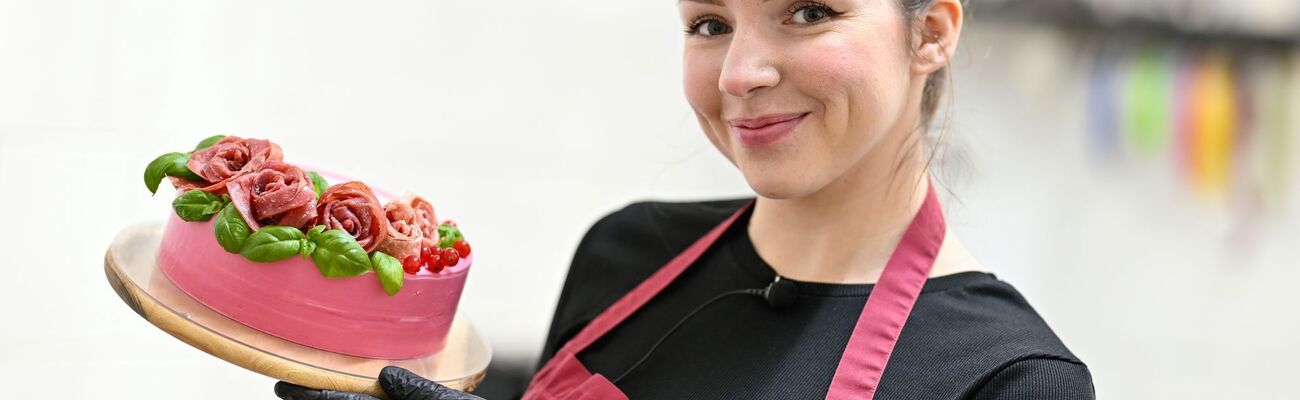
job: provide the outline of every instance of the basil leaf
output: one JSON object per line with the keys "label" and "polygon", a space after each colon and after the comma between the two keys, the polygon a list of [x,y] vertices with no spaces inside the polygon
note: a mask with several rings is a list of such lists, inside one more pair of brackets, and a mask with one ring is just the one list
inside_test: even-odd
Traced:
{"label": "basil leaf", "polygon": [[196,174],[188,168],[187,164],[190,159],[189,154],[181,154],[181,156],[174,159],[171,164],[167,166],[166,175],[182,178],[194,181],[206,182],[204,179]]}
{"label": "basil leaf", "polygon": [[308,174],[312,182],[314,190],[318,199],[322,193],[330,186],[326,179],[317,173],[313,171],[309,171]]}
{"label": "basil leaf", "polygon": [[308,239],[314,238],[318,235],[326,230],[326,226],[322,225],[316,225],[311,228],[306,234]]}
{"label": "basil leaf", "polygon": [[217,241],[223,249],[230,253],[238,254],[243,247],[245,242],[252,233],[250,228],[239,213],[236,207],[232,206],[225,206],[217,214],[213,224],[215,237]]}
{"label": "basil leaf", "polygon": [[358,244],[353,236],[340,229],[331,229],[318,234],[311,240],[317,245],[311,257],[323,277],[332,278],[355,276],[363,274],[372,269],[371,262],[364,248]]}
{"label": "basil leaf", "polygon": [[380,251],[375,251],[371,256],[371,262],[378,276],[380,282],[385,291],[389,296],[393,296],[402,288],[404,280],[404,271],[400,261],[393,257]]}
{"label": "basil leaf", "polygon": [[302,246],[303,233],[296,228],[285,226],[264,226],[259,229],[249,236],[240,252],[243,257],[253,262],[271,262],[284,260],[300,253]]}
{"label": "basil leaf", "polygon": [[309,259],[317,247],[317,245],[314,241],[316,237],[326,230],[326,226],[322,225],[315,225],[306,232],[302,251],[300,253],[304,259]]}
{"label": "basil leaf", "polygon": [[300,239],[301,245],[301,249],[299,253],[304,259],[309,259],[311,254],[313,253],[316,248],[316,244],[308,239],[304,238],[305,239]]}
{"label": "basil leaf", "polygon": [[150,162],[145,171],[144,176],[145,183],[150,192],[156,194],[157,189],[162,179],[166,176],[172,176],[202,182],[206,181],[188,168],[189,155],[184,153],[172,152],[160,156]]}
{"label": "basil leaf", "polygon": [[206,221],[222,209],[224,203],[221,198],[208,192],[200,190],[189,190],[184,192],[174,200],[172,204],[175,211],[180,218],[186,221]]}
{"label": "basil leaf", "polygon": [[225,135],[215,135],[204,139],[198,143],[198,144],[194,149],[194,151],[200,150],[211,146],[215,144],[226,137]]}
{"label": "basil leaf", "polygon": [[464,239],[458,227],[446,224],[438,225],[439,238],[438,247],[443,248],[448,248],[453,246],[455,242]]}
{"label": "basil leaf", "polygon": [[151,193],[155,193],[162,179],[167,175],[167,171],[174,165],[176,159],[184,157],[183,154],[174,152],[161,155],[149,163],[144,173],[144,180],[147,187]]}

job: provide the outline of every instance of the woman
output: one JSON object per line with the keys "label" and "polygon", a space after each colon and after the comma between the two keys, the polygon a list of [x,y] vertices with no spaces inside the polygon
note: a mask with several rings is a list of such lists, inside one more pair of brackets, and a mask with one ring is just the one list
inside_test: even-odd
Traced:
{"label": "woman", "polygon": [[[986,272],[947,229],[928,174],[935,143],[925,143],[963,23],[961,0],[680,0],[679,6],[686,33],[684,63],[686,95],[709,141],[741,171],[758,199],[696,203],[637,203],[604,218],[591,229],[577,250],[548,336],[540,370],[525,395],[525,399],[658,398],[1092,399],[1093,389],[1089,369],[1069,351],[1015,289]],[[425,381],[397,368],[387,368],[380,381],[393,398],[474,398]],[[282,398],[350,398],[348,394],[324,393],[281,383],[276,390]]]}

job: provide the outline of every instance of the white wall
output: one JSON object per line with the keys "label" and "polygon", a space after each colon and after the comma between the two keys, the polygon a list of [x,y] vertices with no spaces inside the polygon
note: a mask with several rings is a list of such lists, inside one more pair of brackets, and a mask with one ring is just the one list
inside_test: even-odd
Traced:
{"label": "white wall", "polygon": [[[600,216],[638,198],[715,198],[745,193],[746,185],[699,133],[679,90],[679,31],[672,2],[465,2],[53,1],[0,2],[0,185],[0,209],[13,210],[0,237],[13,279],[3,279],[2,316],[14,328],[0,330],[0,375],[26,383],[17,390],[37,396],[37,388],[52,384],[73,397],[169,398],[192,386],[211,398],[269,397],[273,381],[232,367],[166,336],[129,311],[112,293],[102,274],[102,254],[115,233],[127,224],[166,217],[169,189],[152,199],[139,181],[144,165],[159,153],[186,148],[204,136],[221,132],[275,139],[291,160],[324,166],[393,190],[420,193],[434,201],[440,216],[458,220],[471,240],[478,258],[461,305],[502,357],[533,360],[537,356],[572,252],[586,228]],[[75,373],[68,378],[54,374],[65,367]]]}
{"label": "white wall", "polygon": [[[1281,194],[1282,206],[1267,210],[1254,206],[1206,201],[1198,197],[1174,168],[1176,155],[1169,148],[1150,156],[1125,155],[1122,147],[1113,162],[1102,162],[1089,156],[1084,110],[1092,52],[1104,36],[1041,27],[985,25],[968,30],[958,61],[955,135],[967,141],[966,149],[974,160],[974,178],[960,193],[964,206],[949,203],[950,218],[963,221],[959,232],[981,260],[1022,291],[1074,352],[1091,366],[1099,398],[1238,399],[1298,399],[1289,382],[1300,370],[1284,361],[1299,355],[1300,320],[1293,286],[1300,278],[1295,252],[1300,241],[1300,195],[1296,163],[1300,158],[1295,119],[1287,132],[1290,179],[1281,186],[1261,188]],[[1292,85],[1285,113],[1298,115],[1297,88]],[[1300,72],[1292,57],[1291,77]]]}
{"label": "white wall", "polygon": [[[139,182],[143,166],[157,154],[183,148],[214,132],[265,137],[281,142],[290,160],[325,166],[391,189],[425,194],[444,216],[458,220],[474,243],[477,262],[461,305],[504,358],[532,360],[540,348],[569,258],[586,227],[600,216],[636,199],[696,199],[744,195],[745,183],[700,135],[680,90],[680,28],[672,2],[549,1],[545,2],[141,1],[0,1],[0,210],[7,210],[0,240],[10,279],[0,280],[0,343],[0,377],[16,397],[129,398],[269,398],[273,381],[224,363],[172,339],[130,312],[110,290],[101,273],[102,253],[117,230],[134,222],[162,219],[169,211],[165,194],[151,198]],[[1285,362],[1300,351],[1289,339],[1300,333],[1287,285],[1300,276],[1289,250],[1300,238],[1295,212],[1266,220],[1248,254],[1224,244],[1225,220],[1179,197],[1156,172],[1141,168],[1099,173],[1083,160],[1077,113],[1080,90],[1039,71],[1078,68],[1077,54],[1063,37],[975,27],[959,64],[955,130],[974,159],[973,179],[957,188],[963,203],[948,206],[957,232],[998,275],[1021,288],[1072,348],[1092,366],[1101,398],[1220,398],[1244,389],[1259,398],[1294,398],[1285,382],[1298,370]]]}

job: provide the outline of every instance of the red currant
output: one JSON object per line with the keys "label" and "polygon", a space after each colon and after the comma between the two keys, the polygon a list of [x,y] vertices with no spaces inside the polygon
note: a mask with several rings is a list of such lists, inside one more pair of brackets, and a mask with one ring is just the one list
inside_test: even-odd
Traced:
{"label": "red currant", "polygon": [[454,248],[445,248],[441,250],[441,257],[444,264],[448,267],[453,267],[457,265],[460,259],[460,255],[458,251]]}
{"label": "red currant", "polygon": [[459,240],[454,243],[452,247],[459,253],[461,257],[468,256],[471,250],[469,244],[464,240]]}
{"label": "red currant", "polygon": [[426,260],[430,258],[434,254],[432,249],[430,247],[426,246],[422,246],[420,252],[420,256],[421,258]]}
{"label": "red currant", "polygon": [[435,273],[440,272],[443,268],[440,255],[435,253],[430,256],[430,257],[425,259],[425,268],[431,272]]}
{"label": "red currant", "polygon": [[404,271],[409,274],[414,274],[419,271],[420,265],[420,261],[415,255],[411,255],[402,259],[401,261]]}

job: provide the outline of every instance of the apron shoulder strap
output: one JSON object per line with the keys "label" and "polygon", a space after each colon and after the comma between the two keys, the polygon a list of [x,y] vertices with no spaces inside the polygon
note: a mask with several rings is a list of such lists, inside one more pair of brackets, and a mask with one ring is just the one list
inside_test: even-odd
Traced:
{"label": "apron shoulder strap", "polygon": [[618,325],[674,281],[677,277],[691,265],[746,211],[753,205],[751,200],[673,259],[595,318],[560,349],[576,355]]}
{"label": "apron shoulder strap", "polygon": [[903,327],[928,277],[946,235],[946,224],[932,183],[924,201],[890,258],[864,306],[832,379],[826,398],[835,400],[872,399]]}

